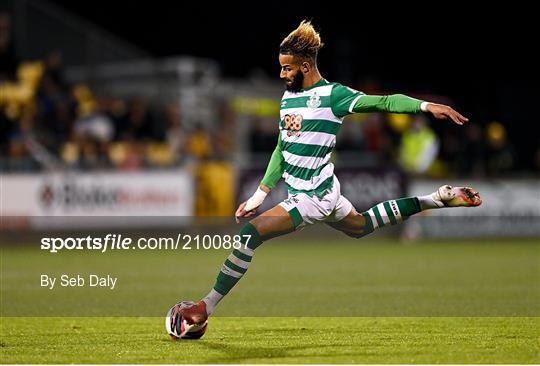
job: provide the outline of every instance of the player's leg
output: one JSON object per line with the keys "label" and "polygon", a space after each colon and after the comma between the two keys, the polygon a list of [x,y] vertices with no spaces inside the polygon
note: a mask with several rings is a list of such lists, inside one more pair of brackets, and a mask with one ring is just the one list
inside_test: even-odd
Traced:
{"label": "player's leg", "polygon": [[295,230],[295,224],[293,219],[287,210],[278,204],[277,206],[263,213],[246,224],[239,232],[241,244],[240,248],[233,250],[222,266],[215,283],[213,287],[205,298],[193,306],[182,311],[183,317],[190,323],[203,323],[213,312],[216,306],[229,292],[244,275],[247,271],[251,262],[255,249],[265,241],[279,236],[287,234]]}
{"label": "player's leg", "polygon": [[[478,206],[482,203],[479,193],[471,188],[467,187],[454,187],[447,185],[441,187],[436,191],[429,195],[424,196],[403,198],[382,202],[362,213],[357,212],[344,197],[342,199],[348,204],[340,204],[344,207],[348,207],[349,213],[341,220],[334,222],[326,222],[332,227],[343,232],[349,236],[359,238],[371,233],[375,230],[383,227],[397,224],[411,216],[424,210],[448,207],[471,207]],[[340,203],[337,204],[339,209]]]}
{"label": "player's leg", "polygon": [[276,237],[287,234],[295,230],[295,227],[290,215],[282,206],[278,205],[263,213],[246,224],[240,231],[242,246],[238,249],[234,249],[222,266],[217,278],[214,286],[210,292],[203,300],[206,304],[208,314],[211,314],[219,301],[231,290],[247,271],[250,264],[256,248],[260,246],[263,242]]}
{"label": "player's leg", "polygon": [[256,229],[260,236],[262,241],[266,241],[273,238],[293,232],[295,230],[295,226],[290,214],[280,204],[266,211],[259,216],[251,220],[249,224],[253,225]]}
{"label": "player's leg", "polygon": [[330,221],[325,223],[335,229],[344,233],[348,236],[355,238],[359,238],[372,232],[373,230],[369,231],[366,225],[366,221],[363,215],[359,214],[353,206],[350,211],[342,220],[336,221]]}

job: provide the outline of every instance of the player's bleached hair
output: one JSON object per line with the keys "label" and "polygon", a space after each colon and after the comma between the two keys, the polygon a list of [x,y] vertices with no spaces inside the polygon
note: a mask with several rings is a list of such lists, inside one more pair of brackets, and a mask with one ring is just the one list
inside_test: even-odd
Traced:
{"label": "player's bleached hair", "polygon": [[298,27],[287,36],[282,42],[280,46],[280,54],[283,54],[297,56],[303,58],[309,58],[316,62],[316,59],[318,52],[323,46],[320,35],[314,28],[310,21],[303,20]]}

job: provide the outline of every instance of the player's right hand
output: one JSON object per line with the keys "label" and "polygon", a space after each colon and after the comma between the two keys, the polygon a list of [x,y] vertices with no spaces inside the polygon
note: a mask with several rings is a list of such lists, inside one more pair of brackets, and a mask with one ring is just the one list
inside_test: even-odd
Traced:
{"label": "player's right hand", "polygon": [[245,217],[247,218],[255,215],[256,213],[256,208],[253,209],[249,211],[247,211],[244,209],[246,205],[247,201],[241,203],[236,211],[235,216],[237,224],[238,223],[240,223],[240,219],[241,217]]}
{"label": "player's right hand", "polygon": [[446,119],[450,120],[459,125],[463,125],[465,123],[469,121],[469,119],[465,117],[456,111],[452,108],[446,105],[439,104],[433,103],[427,103],[427,111],[431,113],[435,118],[440,119]]}

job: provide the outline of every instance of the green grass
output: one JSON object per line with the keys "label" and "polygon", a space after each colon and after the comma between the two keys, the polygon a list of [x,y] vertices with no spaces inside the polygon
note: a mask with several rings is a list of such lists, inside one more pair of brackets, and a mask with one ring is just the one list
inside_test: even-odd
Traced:
{"label": "green grass", "polygon": [[[540,292],[539,243],[535,241],[453,241],[447,242],[427,241],[417,245],[403,245],[389,241],[346,240],[339,236],[326,241],[272,241],[259,248],[247,274],[217,310],[216,316],[501,316],[540,316]],[[69,251],[53,254],[30,247],[10,247],[1,249],[2,279],[2,316],[158,316],[180,299],[198,299],[213,285],[216,274],[230,250],[168,251],[121,251],[102,253],[83,251]],[[40,275],[86,275],[90,273],[109,274],[119,278],[115,290],[84,287],[58,287],[51,291],[39,286]],[[341,306],[328,307],[329,301]]]}
{"label": "green grass", "polygon": [[[53,254],[37,250],[36,245],[0,247],[1,281],[1,363],[390,363],[540,363],[540,279],[539,244],[537,240],[457,241],[426,241],[413,245],[404,245],[391,241],[349,240],[339,236],[309,240],[303,235],[293,234],[289,240],[270,241],[258,249],[247,275],[217,309],[204,338],[199,341],[171,342],[164,333],[163,315],[177,300],[198,299],[208,291],[228,250],[188,251],[131,251],[100,253],[69,251]],[[118,276],[116,290],[89,288],[58,288],[50,290],[39,287],[39,276],[44,273],[51,275],[96,273]]]}
{"label": "green grass", "polygon": [[207,334],[199,341],[171,341],[163,332],[163,318],[6,318],[2,320],[2,363],[246,363],[475,363],[540,363],[538,338],[539,324],[538,318],[290,318],[215,318],[211,320]]}

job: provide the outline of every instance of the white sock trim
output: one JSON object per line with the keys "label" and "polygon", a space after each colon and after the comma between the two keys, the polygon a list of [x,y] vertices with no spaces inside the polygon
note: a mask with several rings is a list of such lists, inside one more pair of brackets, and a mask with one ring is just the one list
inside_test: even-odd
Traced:
{"label": "white sock trim", "polygon": [[233,270],[224,264],[223,263],[221,270],[221,272],[229,276],[236,278],[240,278],[244,275],[243,274]]}
{"label": "white sock trim", "polygon": [[246,262],[238,258],[232,254],[228,256],[228,259],[229,261],[238,266],[245,269],[248,269],[250,263],[248,262]]}
{"label": "white sock trim", "polygon": [[248,256],[253,257],[255,251],[243,245],[238,249],[242,254],[244,254]]}
{"label": "white sock trim", "polygon": [[384,208],[384,203],[381,203],[377,205],[377,206],[379,213],[383,221],[384,226],[390,224],[390,219],[385,207]]}
{"label": "white sock trim", "polygon": [[367,212],[369,215],[371,219],[372,223],[374,229],[378,228],[379,226],[374,213],[373,210],[374,209],[369,209]]}

